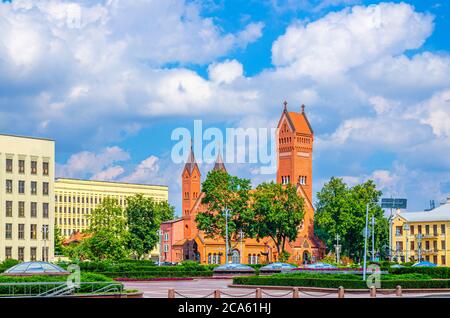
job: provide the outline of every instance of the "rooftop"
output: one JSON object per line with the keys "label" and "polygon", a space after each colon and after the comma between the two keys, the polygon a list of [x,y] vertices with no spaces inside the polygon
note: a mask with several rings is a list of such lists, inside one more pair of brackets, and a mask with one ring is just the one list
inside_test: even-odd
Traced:
{"label": "rooftop", "polygon": [[54,140],[52,139],[40,137],[24,136],[20,135],[8,134],[1,134],[0,132],[0,136],[11,137],[27,139],[33,139],[38,140],[49,141],[54,142]]}
{"label": "rooftop", "polygon": [[100,184],[123,185],[133,186],[152,187],[159,187],[168,188],[168,186],[164,185],[149,184],[133,183],[122,182],[114,181],[108,181],[90,180],[82,179],[70,178],[56,177],[56,182],[60,181],[61,182],[66,181],[74,183],[83,183],[87,184],[92,183]]}
{"label": "rooftop", "polygon": [[399,215],[409,222],[434,221],[450,221],[450,198],[443,204],[430,211],[410,212],[404,212]]}

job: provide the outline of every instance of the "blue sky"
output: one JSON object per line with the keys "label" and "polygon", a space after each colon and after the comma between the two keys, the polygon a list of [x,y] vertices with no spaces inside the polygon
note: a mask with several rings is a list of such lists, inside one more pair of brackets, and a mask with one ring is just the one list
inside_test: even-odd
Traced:
{"label": "blue sky", "polygon": [[[303,102],[315,131],[314,174],[314,191],[318,191],[331,176],[343,177],[350,185],[373,178],[386,196],[408,197],[410,210],[426,209],[431,199],[439,201],[450,195],[450,22],[450,3],[442,0],[393,2],[348,0],[268,0],[264,1],[176,0],[31,1],[23,0],[0,3],[0,132],[49,137],[57,141],[57,174],[61,176],[147,183],[167,184],[170,188],[170,200],[180,212],[180,192],[179,175],[183,166],[170,161],[171,133],[177,127],[192,128],[194,119],[202,119],[205,127],[272,127],[280,116],[283,100],[288,100],[288,109],[298,109]],[[228,166],[235,175],[251,178],[254,184],[272,179],[274,175],[260,175],[253,163]],[[205,172],[211,167],[204,164],[201,169]]]}

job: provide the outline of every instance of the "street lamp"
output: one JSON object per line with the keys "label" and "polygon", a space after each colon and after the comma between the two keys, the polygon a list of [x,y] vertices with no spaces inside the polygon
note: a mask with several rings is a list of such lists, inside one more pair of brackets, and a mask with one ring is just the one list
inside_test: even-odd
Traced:
{"label": "street lamp", "polygon": [[158,230],[157,231],[157,235],[158,235],[160,240],[159,241],[160,249],[158,259],[158,266],[161,266],[162,262],[161,259],[163,251],[162,242],[162,237],[163,233],[161,229],[160,229]]}

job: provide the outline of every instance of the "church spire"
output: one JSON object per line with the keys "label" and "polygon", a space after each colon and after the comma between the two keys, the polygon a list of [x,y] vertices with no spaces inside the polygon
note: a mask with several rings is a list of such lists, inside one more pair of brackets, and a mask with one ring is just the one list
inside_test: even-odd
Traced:
{"label": "church spire", "polygon": [[191,143],[190,152],[187,159],[184,169],[187,169],[190,175],[192,173],[196,166],[198,170],[198,168],[194,154],[193,147],[193,143],[191,139]]}
{"label": "church spire", "polygon": [[224,170],[222,171],[227,172],[222,158],[220,149],[219,148],[218,153],[214,166],[213,171],[220,170]]}

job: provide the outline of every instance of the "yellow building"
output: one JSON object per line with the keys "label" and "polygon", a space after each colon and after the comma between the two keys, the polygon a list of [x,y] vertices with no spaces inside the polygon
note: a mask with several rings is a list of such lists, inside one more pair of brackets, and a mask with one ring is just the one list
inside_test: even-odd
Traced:
{"label": "yellow building", "polygon": [[46,139],[7,135],[0,134],[0,262],[8,258],[12,258],[24,261],[37,260],[52,260],[54,253],[54,222],[54,168],[55,146],[54,141]]}
{"label": "yellow building", "polygon": [[118,203],[124,208],[126,207],[126,198],[138,194],[142,194],[146,197],[152,197],[156,202],[168,201],[168,186],[150,185],[134,184],[118,182],[112,182],[58,178],[55,182],[55,222],[61,232],[61,235],[67,238],[74,232],[81,232],[89,227],[89,216],[94,208],[102,202],[104,198],[108,197],[117,199]]}
{"label": "yellow building", "polygon": [[448,248],[450,237],[450,197],[447,202],[429,211],[397,213],[394,217],[392,223],[392,241],[393,257],[400,262],[411,261],[428,261],[441,266],[448,266],[449,262],[450,252]]}

